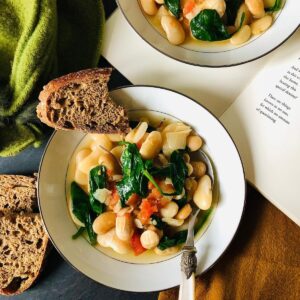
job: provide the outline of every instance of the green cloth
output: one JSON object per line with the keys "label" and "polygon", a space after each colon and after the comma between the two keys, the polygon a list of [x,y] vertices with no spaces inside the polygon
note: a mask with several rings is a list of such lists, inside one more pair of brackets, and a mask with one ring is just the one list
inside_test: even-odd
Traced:
{"label": "green cloth", "polygon": [[35,109],[39,92],[44,84],[51,79],[63,74],[82,69],[96,66],[100,57],[104,21],[105,19],[103,5],[101,0],[0,0],[0,157],[15,155],[29,145],[38,146],[42,135],[36,117]]}

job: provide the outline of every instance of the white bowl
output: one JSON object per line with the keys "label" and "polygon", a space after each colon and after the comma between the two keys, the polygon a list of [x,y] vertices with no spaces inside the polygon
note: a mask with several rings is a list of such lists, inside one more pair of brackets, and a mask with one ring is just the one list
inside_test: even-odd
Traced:
{"label": "white bowl", "polygon": [[196,48],[190,49],[185,45],[175,46],[169,43],[167,39],[156,29],[151,25],[143,13],[138,0],[117,0],[119,6],[124,16],[135,31],[148,43],[157,50],[173,59],[193,65],[209,67],[225,67],[242,64],[259,58],[269,53],[275,49],[288,39],[295,31],[298,27],[300,22],[299,14],[300,10],[300,1],[294,0],[286,0],[282,9],[276,14],[276,19],[272,25],[267,31],[260,35],[252,37],[247,43],[238,46],[234,46],[229,43],[212,46],[207,46],[201,45]]}
{"label": "white bowl", "polygon": [[[41,161],[38,182],[38,194],[40,210],[45,227],[54,245],[61,254],[71,265],[84,274],[98,282],[117,289],[140,292],[166,289],[178,285],[181,279],[180,264],[180,255],[160,262],[148,264],[144,263],[129,263],[110,257],[93,247],[82,237],[72,241],[71,236],[77,230],[69,215],[66,200],[66,189],[65,184],[69,161],[74,151],[85,134],[74,131],[56,131],[52,136],[47,146]],[[220,195],[218,204],[210,224],[196,244],[198,263],[197,274],[202,273],[213,265],[226,249],[233,237],[239,225],[244,207],[245,195],[245,182],[243,168],[238,151],[229,135],[223,126],[209,111],[193,100],[183,95],[170,90],[157,87],[141,86],[128,86],[111,91],[111,97],[129,110],[150,110],[168,114],[190,125],[204,138],[207,149],[216,169]]]}

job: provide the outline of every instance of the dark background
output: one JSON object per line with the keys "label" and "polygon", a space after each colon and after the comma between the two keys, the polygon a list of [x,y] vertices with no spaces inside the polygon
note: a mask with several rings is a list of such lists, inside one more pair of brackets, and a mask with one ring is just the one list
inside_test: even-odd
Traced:
{"label": "dark background", "polygon": [[[44,300],[51,299],[82,299],[121,300],[135,300],[139,299],[146,300],[152,300],[157,299],[159,293],[135,293],[119,291],[102,285],[93,281],[77,271],[61,258],[57,251],[53,249],[49,256],[46,266],[41,276],[36,284],[27,291],[20,295],[11,297],[9,299],[40,299]],[[45,140],[41,148],[36,149],[30,148],[24,151],[18,156],[10,158],[0,158],[0,173],[13,174],[31,174],[38,171],[39,163],[47,141],[53,131],[49,129]],[[109,85],[110,89],[131,83],[116,70],[113,71]],[[109,0],[103,0],[107,19],[116,7],[115,1]],[[110,66],[108,62],[102,57],[98,65],[101,67],[106,66]],[[251,191],[249,198],[252,194],[256,197],[261,197],[257,192]],[[0,299],[7,299],[9,298],[0,295]]]}

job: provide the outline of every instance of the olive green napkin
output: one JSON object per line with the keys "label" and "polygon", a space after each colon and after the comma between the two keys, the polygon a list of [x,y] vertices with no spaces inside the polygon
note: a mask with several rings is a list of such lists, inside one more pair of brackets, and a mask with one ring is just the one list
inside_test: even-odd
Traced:
{"label": "olive green napkin", "polygon": [[102,0],[0,0],[0,157],[15,155],[29,145],[39,146],[42,134],[36,118],[35,110],[38,93],[42,86],[49,80],[62,74],[77,70],[96,66],[100,56],[100,49],[102,40],[104,20],[105,20]]}

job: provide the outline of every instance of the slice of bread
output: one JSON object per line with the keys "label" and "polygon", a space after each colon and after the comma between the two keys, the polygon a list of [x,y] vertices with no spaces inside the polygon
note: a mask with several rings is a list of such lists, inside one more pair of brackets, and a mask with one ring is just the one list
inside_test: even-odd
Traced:
{"label": "slice of bread", "polygon": [[48,246],[48,237],[43,228],[40,215],[36,213],[28,213],[24,214],[13,214],[5,215],[0,217],[0,294],[7,295],[15,295],[21,293],[31,286],[38,276],[41,270]]}
{"label": "slice of bread", "polygon": [[13,212],[34,212],[37,208],[36,185],[36,178],[32,177],[17,175],[0,175],[0,215]]}
{"label": "slice of bread", "polygon": [[107,84],[111,74],[112,69],[108,68],[101,69],[97,68],[84,70],[66,75],[51,81],[44,87],[39,96],[40,103],[37,107],[37,114],[41,121],[51,127],[58,129],[72,130],[74,129],[92,133],[127,133],[129,130],[129,121],[125,110],[122,106],[118,105],[110,99]]}

